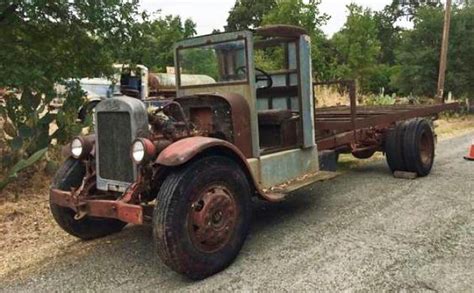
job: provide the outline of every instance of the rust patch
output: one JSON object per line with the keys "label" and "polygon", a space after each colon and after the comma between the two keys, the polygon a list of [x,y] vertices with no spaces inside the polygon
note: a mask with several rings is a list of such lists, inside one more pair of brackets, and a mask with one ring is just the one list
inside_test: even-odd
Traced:
{"label": "rust patch", "polygon": [[50,189],[50,200],[51,202],[60,206],[69,208],[77,212],[83,213],[88,216],[106,218],[118,219],[125,222],[139,225],[144,223],[143,209],[140,205],[130,204],[121,201],[109,200],[90,200],[76,201],[76,200],[72,192],[63,191],[56,189]]}
{"label": "rust patch", "polygon": [[235,229],[238,218],[238,207],[232,194],[223,186],[213,186],[200,193],[194,198],[188,213],[188,230],[192,241],[197,248],[203,252],[210,253],[217,251],[228,243]]}

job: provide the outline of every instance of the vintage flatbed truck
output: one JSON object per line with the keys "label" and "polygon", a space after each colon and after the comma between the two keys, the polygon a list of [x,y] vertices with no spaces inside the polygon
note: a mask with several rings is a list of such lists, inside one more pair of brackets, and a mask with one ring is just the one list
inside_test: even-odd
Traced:
{"label": "vintage flatbed truck", "polygon": [[[174,270],[193,279],[201,279],[225,269],[238,254],[248,233],[251,216],[251,198],[255,197],[272,202],[283,201],[292,191],[327,177],[320,169],[318,155],[323,151],[354,154],[357,158],[366,158],[377,152],[385,152],[390,170],[414,172],[421,176],[428,175],[433,165],[435,150],[435,136],[430,120],[440,112],[457,108],[456,103],[424,106],[357,107],[353,87],[351,93],[351,107],[314,109],[310,40],[302,28],[287,26],[270,26],[256,30],[208,35],[185,40],[176,44],[176,98],[143,100],[138,97],[117,96],[100,102],[95,109],[95,134],[75,138],[67,148],[67,159],[54,178],[50,193],[50,204],[53,217],[66,232],[82,239],[93,239],[120,231],[127,223],[138,224],[151,223],[156,250],[164,263]],[[185,74],[207,76],[196,81],[180,78]],[[259,68],[259,64],[267,65],[269,61],[274,62],[270,71]]]}

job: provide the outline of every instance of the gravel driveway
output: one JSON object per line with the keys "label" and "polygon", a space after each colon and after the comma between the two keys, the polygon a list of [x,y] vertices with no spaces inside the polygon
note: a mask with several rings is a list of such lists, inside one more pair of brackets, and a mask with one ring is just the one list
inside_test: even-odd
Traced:
{"label": "gravel driveway", "polygon": [[0,291],[157,291],[166,292],[170,290],[205,291],[239,290],[248,291],[313,291],[366,290],[375,291],[388,290],[474,292],[474,163],[463,160],[474,133],[442,142],[438,146],[436,163],[431,176],[412,181],[392,178],[384,161],[376,161],[362,165],[333,180],[316,184],[298,192],[286,202],[278,204],[256,203],[253,226],[247,242],[235,263],[224,272],[200,282],[191,282],[169,270],[158,260],[153,251],[150,227],[130,227],[120,234],[96,241],[86,250],[78,251],[73,244],[65,255],[42,263],[21,281],[10,276],[7,280],[0,280]]}

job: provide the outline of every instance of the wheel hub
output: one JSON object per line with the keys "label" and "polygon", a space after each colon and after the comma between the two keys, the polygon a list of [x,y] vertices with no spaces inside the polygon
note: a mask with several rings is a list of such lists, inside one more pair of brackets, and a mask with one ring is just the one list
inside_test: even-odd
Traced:
{"label": "wheel hub", "polygon": [[194,245],[200,250],[204,252],[213,252],[220,249],[227,244],[231,237],[237,220],[237,206],[234,198],[227,188],[220,186],[216,186],[207,189],[199,194],[192,204],[188,217],[188,223],[191,239]]}
{"label": "wheel hub", "polygon": [[421,161],[423,165],[428,165],[432,162],[433,158],[433,153],[434,145],[433,140],[429,133],[425,132],[424,132],[421,137],[420,148],[420,155]]}

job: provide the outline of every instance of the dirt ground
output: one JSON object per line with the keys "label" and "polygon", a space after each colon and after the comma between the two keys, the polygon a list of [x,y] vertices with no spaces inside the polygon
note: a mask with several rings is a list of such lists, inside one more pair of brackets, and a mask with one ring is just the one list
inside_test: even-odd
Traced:
{"label": "dirt ground", "polygon": [[[129,227],[122,233],[97,241],[83,242],[67,235],[54,224],[50,215],[47,199],[48,178],[40,176],[12,187],[0,195],[0,285],[5,291],[30,290],[36,291],[65,290],[158,290],[179,289],[218,290],[287,290],[310,289],[330,290],[361,289],[392,289],[458,291],[472,291],[474,282],[474,209],[472,175],[474,171],[472,163],[462,160],[474,135],[474,119],[452,119],[439,122],[440,141],[436,165],[432,176],[412,181],[396,180],[389,174],[384,161],[376,160],[354,167],[338,178],[296,193],[294,199],[278,205],[256,204],[254,226],[248,241],[236,263],[223,273],[199,283],[191,283],[165,268],[152,252],[150,227]],[[17,203],[11,201],[22,187]]]}

